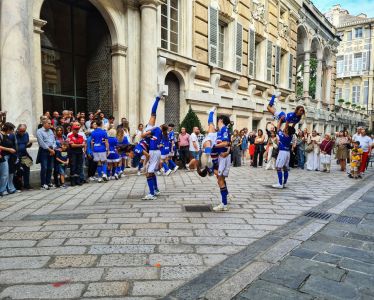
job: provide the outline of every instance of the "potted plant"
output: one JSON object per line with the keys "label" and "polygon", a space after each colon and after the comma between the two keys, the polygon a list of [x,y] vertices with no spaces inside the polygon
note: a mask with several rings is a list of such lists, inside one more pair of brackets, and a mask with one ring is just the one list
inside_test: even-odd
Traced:
{"label": "potted plant", "polygon": [[356,105],[357,104],[353,103],[351,105],[352,109],[355,109]]}
{"label": "potted plant", "polygon": [[348,101],[346,102],[345,103],[348,108],[351,104],[351,102]]}
{"label": "potted plant", "polygon": [[339,104],[341,105],[346,101],[342,98],[340,98],[338,101]]}
{"label": "potted plant", "polygon": [[356,107],[356,110],[360,110],[361,108],[360,104],[359,106],[358,104]]}

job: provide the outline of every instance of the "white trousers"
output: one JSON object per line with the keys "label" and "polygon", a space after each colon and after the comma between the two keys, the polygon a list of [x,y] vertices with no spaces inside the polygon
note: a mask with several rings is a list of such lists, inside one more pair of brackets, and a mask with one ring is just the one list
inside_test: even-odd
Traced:
{"label": "white trousers", "polygon": [[307,166],[307,170],[319,170],[320,168],[320,154],[317,152],[313,151],[309,153],[307,153],[307,163],[306,161]]}

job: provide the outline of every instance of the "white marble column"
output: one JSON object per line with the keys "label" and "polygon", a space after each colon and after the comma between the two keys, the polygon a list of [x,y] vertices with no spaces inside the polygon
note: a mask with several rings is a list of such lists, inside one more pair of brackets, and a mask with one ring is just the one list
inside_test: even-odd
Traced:
{"label": "white marble column", "polygon": [[318,102],[317,107],[320,108],[322,107],[322,85],[323,70],[322,69],[322,61],[323,60],[319,59],[317,61],[317,68],[316,73],[317,71],[316,77],[317,75],[316,82],[316,89],[315,98]]}
{"label": "white marble column", "polygon": [[33,32],[34,30],[33,42],[34,46],[33,51],[34,87],[34,119],[35,125],[36,127],[38,122],[39,116],[43,115],[43,97],[42,74],[42,70],[41,65],[42,67],[41,46],[41,35],[43,32],[42,28],[47,22],[43,20],[39,19],[33,19],[33,27],[34,25]]}
{"label": "white marble column", "polygon": [[17,125],[20,123],[26,123],[30,134],[35,134],[35,117],[33,113],[33,75],[32,71],[33,61],[31,51],[33,46],[32,41],[32,22],[30,22],[29,0],[3,0],[0,2],[1,8],[0,28],[1,46],[1,109],[8,112],[6,120]]}
{"label": "white marble column", "polygon": [[325,89],[326,87],[324,103],[330,106],[334,104],[334,101],[332,100],[331,93],[332,75],[332,66],[327,66],[326,69],[326,82]]}
{"label": "white marble column", "polygon": [[112,62],[112,84],[113,106],[113,114],[118,122],[120,122],[121,118],[128,116],[128,100],[126,92],[127,88],[126,79],[126,58],[127,46],[117,44],[112,46],[111,50]]}
{"label": "white marble column", "polygon": [[140,0],[141,18],[141,27],[140,46],[141,50],[140,65],[140,121],[144,123],[148,122],[149,119],[151,106],[154,98],[157,92],[157,40],[158,42],[157,33],[157,6],[160,4],[158,0]]}
{"label": "white marble column", "polygon": [[310,71],[310,53],[309,51],[305,51],[304,54],[304,64],[303,83],[303,94],[304,100],[307,104],[309,101],[309,89]]}

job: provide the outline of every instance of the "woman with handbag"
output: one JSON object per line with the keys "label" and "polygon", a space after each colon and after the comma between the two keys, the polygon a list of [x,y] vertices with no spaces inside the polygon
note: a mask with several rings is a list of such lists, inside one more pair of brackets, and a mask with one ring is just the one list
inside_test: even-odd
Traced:
{"label": "woman with handbag", "polygon": [[300,130],[298,133],[297,139],[296,144],[297,142],[297,164],[299,169],[304,169],[305,161],[305,149],[306,139],[304,135],[304,132]]}
{"label": "woman with handbag", "polygon": [[259,167],[262,167],[263,163],[263,156],[265,149],[264,150],[265,135],[264,135],[262,130],[258,128],[258,132],[257,137],[256,137],[254,142],[255,146],[255,150],[253,162],[253,167],[257,167],[257,163]]}
{"label": "woman with handbag", "polygon": [[19,124],[16,131],[15,139],[17,154],[20,163],[20,167],[23,169],[22,175],[23,183],[22,185],[24,189],[32,190],[33,189],[30,183],[30,168],[33,164],[33,161],[31,157],[27,152],[27,148],[31,148],[32,144],[29,140],[29,135],[27,131],[27,127],[26,124]]}
{"label": "woman with handbag", "polygon": [[311,171],[312,170],[318,171],[320,167],[320,150],[319,146],[321,141],[320,140],[320,136],[318,135],[317,134],[316,130],[313,130],[311,135],[308,136],[307,144],[306,148],[307,156],[307,170]]}
{"label": "woman with handbag", "polygon": [[331,152],[333,148],[334,144],[334,141],[332,141],[330,134],[325,133],[325,138],[324,138],[320,145],[320,149],[321,153],[320,157],[321,159],[321,163],[323,167],[323,168],[322,172],[326,172],[330,173],[331,161]]}

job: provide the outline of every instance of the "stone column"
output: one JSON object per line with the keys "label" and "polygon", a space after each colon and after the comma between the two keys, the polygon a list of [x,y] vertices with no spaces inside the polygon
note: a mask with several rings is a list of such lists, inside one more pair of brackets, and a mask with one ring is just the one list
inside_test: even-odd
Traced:
{"label": "stone column", "polygon": [[21,0],[17,1],[11,0],[2,0],[0,4],[1,6],[0,28],[1,46],[1,106],[2,110],[7,111],[7,121],[11,122],[15,124],[24,123],[30,126],[28,130],[30,134],[35,134],[35,117],[33,113],[33,76],[32,69],[33,63],[32,61],[31,50],[33,46],[31,41],[32,37],[32,32],[30,19],[29,4],[29,0]]}
{"label": "stone column", "polygon": [[157,92],[157,40],[158,42],[157,33],[157,7],[159,4],[159,0],[140,0],[141,18],[140,49],[141,47],[140,68],[140,122],[147,123],[149,119],[151,106],[154,98]]}
{"label": "stone column", "polygon": [[43,114],[43,98],[42,75],[42,71],[41,64],[42,66],[41,47],[41,37],[40,37],[43,32],[42,28],[47,22],[43,20],[39,19],[34,19],[33,22],[34,29],[33,27],[34,34],[33,38],[34,44],[33,60],[34,76],[34,118],[35,126],[37,126],[38,121],[39,117]]}
{"label": "stone column", "polygon": [[304,65],[303,84],[303,95],[305,103],[309,103],[309,89],[310,71],[310,53],[309,51],[305,51],[304,56]]}
{"label": "stone column", "polygon": [[317,107],[320,108],[322,107],[322,78],[323,74],[322,65],[322,61],[323,60],[319,59],[317,61],[317,68],[316,89],[315,98],[318,102]]}
{"label": "stone column", "polygon": [[326,69],[326,82],[325,89],[326,87],[325,95],[325,99],[324,103],[330,106],[334,104],[334,103],[331,99],[331,92],[332,74],[332,66],[327,66]]}
{"label": "stone column", "polygon": [[126,60],[127,46],[117,44],[112,46],[111,50],[112,62],[112,80],[113,110],[113,114],[116,119],[120,124],[121,117],[128,117],[128,100],[126,92],[127,88],[126,79]]}

